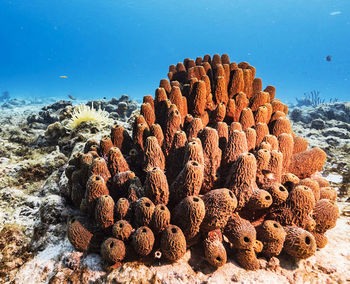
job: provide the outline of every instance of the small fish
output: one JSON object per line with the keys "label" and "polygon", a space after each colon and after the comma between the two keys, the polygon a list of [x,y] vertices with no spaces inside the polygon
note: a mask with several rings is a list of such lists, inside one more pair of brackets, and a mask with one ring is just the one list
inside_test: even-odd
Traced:
{"label": "small fish", "polygon": [[106,97],[103,97],[103,99],[106,99]]}
{"label": "small fish", "polygon": [[332,16],[338,15],[342,13],[341,11],[334,11],[329,14]]}
{"label": "small fish", "polygon": [[326,58],[326,59],[329,63],[332,59],[332,56],[328,55]]}
{"label": "small fish", "polygon": [[59,77],[64,79],[69,78],[65,75],[63,75],[59,76]]}
{"label": "small fish", "polygon": [[76,98],[69,94],[68,93],[68,97],[72,100],[76,100]]}

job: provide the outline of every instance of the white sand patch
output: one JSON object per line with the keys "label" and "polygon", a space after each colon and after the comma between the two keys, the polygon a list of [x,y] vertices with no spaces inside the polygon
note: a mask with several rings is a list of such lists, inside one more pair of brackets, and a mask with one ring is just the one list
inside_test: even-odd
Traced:
{"label": "white sand patch", "polygon": [[329,175],[325,177],[329,182],[338,183],[342,183],[343,181],[343,177],[341,175],[333,174],[329,174]]}
{"label": "white sand patch", "polygon": [[15,278],[15,283],[29,283],[27,284],[36,283],[48,283],[51,274],[59,262],[59,259],[62,253],[74,250],[72,246],[66,238],[65,241],[57,245],[53,245],[49,246],[44,250],[39,253],[35,258],[25,264],[21,268],[18,272]]}

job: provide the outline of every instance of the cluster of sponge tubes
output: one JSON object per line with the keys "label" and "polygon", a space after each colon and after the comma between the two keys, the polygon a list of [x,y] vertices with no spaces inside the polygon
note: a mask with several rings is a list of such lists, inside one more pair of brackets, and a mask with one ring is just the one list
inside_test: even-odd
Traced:
{"label": "cluster of sponge tubes", "polygon": [[222,266],[226,262],[228,249],[242,267],[249,269],[259,269],[258,255],[269,258],[280,254],[282,250],[294,258],[306,258],[314,254],[317,247],[324,247],[328,241],[324,233],[335,226],[339,211],[335,202],[337,194],[326,180],[317,175],[326,160],[326,154],[319,148],[308,149],[307,141],[293,133],[290,122],[287,118],[288,107],[275,97],[275,87],[267,86],[263,92],[261,78],[255,78],[255,68],[244,62],[238,64],[230,62],[228,55],[215,55],[211,58],[208,54],[195,60],[188,59],[169,67],[168,79],[162,79],[154,97],[145,95],[139,114],[134,120],[132,136],[120,125],[113,126],[110,136],[99,141],[89,140],[85,145],[83,153],[77,153],[70,161],[66,171],[70,187],[69,198],[87,217],[77,216],[69,220],[68,237],[73,246],[79,251],[93,251],[101,253],[107,267],[112,268],[124,261],[135,259],[163,258],[169,261],[176,261],[184,255],[188,247],[202,244],[207,262],[216,267]]}

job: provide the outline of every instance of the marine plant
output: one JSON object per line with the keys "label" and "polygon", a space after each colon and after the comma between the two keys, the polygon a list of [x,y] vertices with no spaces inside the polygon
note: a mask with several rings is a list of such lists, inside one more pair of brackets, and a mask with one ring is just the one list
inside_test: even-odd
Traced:
{"label": "marine plant", "polygon": [[109,113],[101,109],[101,106],[97,109],[94,108],[93,103],[91,107],[87,105],[82,104],[77,106],[76,106],[73,111],[72,116],[68,124],[68,128],[74,129],[79,126],[82,122],[87,122],[89,121],[97,123],[102,125],[106,125],[109,121]]}
{"label": "marine plant", "polygon": [[314,254],[317,246],[322,248],[327,242],[325,232],[335,226],[339,213],[335,202],[336,194],[327,181],[318,175],[326,160],[326,153],[319,148],[308,149],[308,142],[294,133],[287,117],[288,107],[275,97],[275,88],[271,85],[262,90],[262,80],[255,77],[256,69],[246,62],[237,63],[231,62],[227,54],[185,60],[169,67],[168,79],[161,80],[154,97],[147,95],[143,99],[139,115],[135,117],[131,135],[122,125],[115,125],[108,136],[99,141],[87,140],[83,151],[73,155],[66,169],[69,188],[67,196],[82,214],[71,218],[68,224],[68,239],[77,250],[87,252],[100,252],[107,269],[115,268],[124,261],[143,260],[159,256],[168,261],[178,261],[190,246],[203,246],[204,256],[210,265],[217,267],[224,265],[229,255],[234,256],[237,262],[246,269],[260,269],[259,256],[271,257],[279,255],[283,250],[293,258],[306,258]]}

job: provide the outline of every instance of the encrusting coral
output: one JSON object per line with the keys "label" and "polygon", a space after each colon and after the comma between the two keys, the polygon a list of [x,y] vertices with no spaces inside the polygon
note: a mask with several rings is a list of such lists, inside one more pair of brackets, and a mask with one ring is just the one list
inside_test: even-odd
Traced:
{"label": "encrusting coral", "polygon": [[143,259],[152,257],[152,251],[169,261],[176,261],[184,255],[187,248],[197,245],[204,249],[204,256],[208,263],[217,268],[225,264],[228,255],[233,255],[239,264],[246,269],[260,269],[259,254],[268,258],[280,255],[283,250],[289,255],[296,258],[307,258],[315,252],[316,246],[323,247],[327,241],[325,232],[335,226],[339,214],[336,202],[336,191],[323,179],[314,174],[322,169],[327,155],[319,148],[308,149],[307,140],[295,135],[287,117],[288,107],[275,97],[275,87],[267,86],[263,91],[262,80],[255,77],[256,70],[246,62],[231,63],[227,54],[220,56],[216,54],[212,57],[208,55],[169,66],[168,79],[162,79],[153,97],[148,95],[144,97],[140,112],[135,118],[131,135],[121,126],[117,125],[112,128],[110,137],[104,137],[100,142],[91,140],[86,143],[83,153],[76,153],[69,162],[66,172],[69,182],[68,198],[87,215],[84,223],[73,217],[68,226],[68,239],[78,251],[100,251],[108,268],[128,259],[131,254]]}

